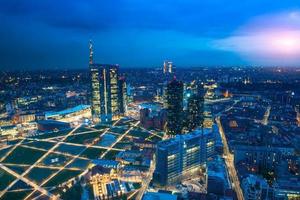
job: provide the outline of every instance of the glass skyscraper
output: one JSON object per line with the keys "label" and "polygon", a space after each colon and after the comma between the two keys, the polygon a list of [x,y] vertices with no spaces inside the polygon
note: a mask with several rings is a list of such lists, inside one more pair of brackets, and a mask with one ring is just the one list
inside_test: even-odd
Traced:
{"label": "glass skyscraper", "polygon": [[104,122],[111,121],[115,117],[125,112],[124,105],[126,104],[123,92],[126,91],[125,79],[119,81],[119,65],[101,64],[94,64],[91,56],[93,53],[91,45],[90,47],[90,61],[89,63],[91,75],[91,87],[92,91],[91,102],[93,121],[99,121]]}
{"label": "glass skyscraper", "polygon": [[125,77],[120,77],[118,81],[118,100],[119,114],[122,115],[126,112],[127,108],[127,87],[125,79]]}
{"label": "glass skyscraper", "polygon": [[178,135],[174,138],[162,141],[158,143],[156,155],[156,166],[155,173],[154,177],[155,181],[161,185],[167,185],[177,183],[183,179],[191,177],[194,173],[200,172],[201,167],[205,166],[207,158],[208,158],[214,155],[214,147],[215,135],[213,129],[198,129],[193,132],[183,135]]}
{"label": "glass skyscraper", "polygon": [[174,135],[179,134],[182,132],[183,124],[182,126],[183,106],[183,83],[174,79],[172,81],[167,84],[166,92],[165,93],[166,103],[167,117],[166,130],[165,130],[168,135]]}
{"label": "glass skyscraper", "polygon": [[204,94],[203,87],[202,85],[198,85],[196,89],[194,89],[191,95],[188,99],[187,112],[187,128],[190,132],[198,127],[203,127],[204,115]]}
{"label": "glass skyscraper", "polygon": [[118,83],[119,79],[118,75],[119,65],[112,65],[104,64],[106,65],[96,64],[91,64],[90,66],[92,82],[92,114],[93,118],[99,118],[103,122],[107,121],[111,121],[113,117],[119,114],[119,87]]}

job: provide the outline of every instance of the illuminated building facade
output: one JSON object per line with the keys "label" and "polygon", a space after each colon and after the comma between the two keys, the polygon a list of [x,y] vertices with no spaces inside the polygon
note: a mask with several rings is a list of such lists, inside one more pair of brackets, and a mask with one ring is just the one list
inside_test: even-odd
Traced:
{"label": "illuminated building facade", "polygon": [[170,61],[164,61],[163,69],[163,73],[166,74],[174,72],[173,71],[173,63]]}
{"label": "illuminated building facade", "polygon": [[92,90],[91,105],[92,103],[92,116],[94,121],[98,121],[100,119],[101,122],[111,121],[115,117],[119,116],[122,113],[124,113],[124,104],[126,104],[124,94],[126,90],[125,78],[124,80],[119,80],[119,65],[101,64],[94,64],[92,60],[92,53],[93,55],[92,47],[90,47],[90,66]]}
{"label": "illuminated building facade", "polygon": [[155,182],[156,182],[162,185],[166,185],[175,184],[182,180],[190,177],[195,174],[200,173],[201,168],[205,166],[207,158],[213,156],[214,150],[214,132],[210,129],[206,129],[202,130],[197,130],[188,134],[182,135],[178,135],[174,138],[173,138],[159,142],[157,146],[156,157],[156,167],[154,176]]}
{"label": "illuminated building facade", "polygon": [[272,199],[271,189],[270,191],[269,188],[268,184],[265,179],[262,178],[254,175],[249,175],[249,176],[243,179],[241,187],[242,187],[243,192],[245,200],[251,200],[268,199]]}
{"label": "illuminated building facade", "polygon": [[91,116],[91,110],[90,105],[79,105],[74,107],[59,111],[49,111],[44,113],[44,116],[45,120],[55,120],[63,122],[73,122],[80,121],[85,118],[90,118]]}
{"label": "illuminated building facade", "polygon": [[101,105],[100,98],[100,77],[99,73],[100,73],[99,69],[95,67],[92,67],[90,68],[91,72],[91,84],[92,88],[91,101],[92,114],[93,120],[97,121],[98,120],[101,113],[100,112]]}
{"label": "illuminated building facade", "polygon": [[12,120],[13,122],[13,124],[19,124],[28,123],[32,121],[35,121],[36,117],[37,116],[33,113],[18,113],[14,115]]}
{"label": "illuminated building facade", "polygon": [[204,117],[204,94],[202,90],[200,88],[197,93],[192,94],[188,100],[188,105],[187,107],[188,115],[187,117],[188,123],[187,127],[190,132],[198,127],[203,127]]}
{"label": "illuminated building facade", "polygon": [[275,183],[273,184],[274,192],[274,199],[283,200],[296,200],[300,199],[300,178],[298,177],[299,178],[281,179],[277,179]]}
{"label": "illuminated building facade", "polygon": [[116,170],[111,168],[107,168],[100,166],[95,165],[91,170],[91,178],[90,182],[93,187],[94,200],[95,199],[106,199],[121,198],[122,193],[126,191],[122,190],[120,181],[118,179],[118,174]]}
{"label": "illuminated building facade", "polygon": [[119,114],[122,115],[126,112],[127,108],[127,88],[126,84],[125,77],[120,77],[118,83],[118,100]]}
{"label": "illuminated building facade", "polygon": [[248,145],[235,145],[234,150],[234,156],[235,160],[234,161],[236,164],[240,162],[245,162],[251,166],[257,167],[261,167],[265,169],[270,169],[268,170],[275,169],[275,168],[280,162],[284,156],[289,156],[293,154],[295,148],[283,147],[262,146]]}
{"label": "illuminated building facade", "polygon": [[182,131],[182,124],[183,104],[183,83],[174,79],[172,81],[168,83],[166,90],[166,104],[167,116],[166,131],[168,135],[173,135],[180,134]]}
{"label": "illuminated building facade", "polygon": [[129,186],[129,182],[141,183],[145,174],[141,171],[134,168],[127,167],[122,166],[119,162],[111,160],[105,160],[100,159],[92,161],[95,165],[88,171],[89,182],[92,186],[93,190],[94,199],[124,199],[124,195],[127,193],[131,193],[136,189]]}
{"label": "illuminated building facade", "polygon": [[109,65],[93,64],[90,65],[92,81],[92,112],[93,118],[99,118],[103,122],[107,121],[111,121],[113,117],[119,115],[119,94],[119,86],[118,82],[119,80],[118,75],[119,65]]}
{"label": "illuminated building facade", "polygon": [[154,128],[159,130],[163,130],[166,122],[166,111],[163,109],[155,113],[152,109],[148,108],[143,108],[141,109],[140,110],[140,120],[141,124],[144,128],[149,129]]}

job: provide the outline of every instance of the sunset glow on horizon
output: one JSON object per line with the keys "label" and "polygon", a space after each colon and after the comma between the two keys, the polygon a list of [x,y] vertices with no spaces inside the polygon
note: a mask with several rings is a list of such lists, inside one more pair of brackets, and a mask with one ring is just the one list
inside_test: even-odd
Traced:
{"label": "sunset glow on horizon", "polygon": [[300,53],[300,34],[286,34],[282,33],[284,34],[279,34],[274,36],[270,38],[270,43],[271,43],[270,47],[273,51],[287,55],[299,55]]}
{"label": "sunset glow on horizon", "polygon": [[288,63],[298,62],[300,54],[300,14],[297,10],[292,12],[289,12],[262,16],[244,25],[229,37],[217,40],[213,43],[215,48],[225,51],[234,52],[238,54],[252,62],[257,62],[257,60],[263,61],[267,63],[280,63],[288,61]]}

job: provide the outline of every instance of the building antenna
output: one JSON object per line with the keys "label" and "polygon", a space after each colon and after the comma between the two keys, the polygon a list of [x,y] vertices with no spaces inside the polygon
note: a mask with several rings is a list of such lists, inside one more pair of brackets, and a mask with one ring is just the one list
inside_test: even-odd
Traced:
{"label": "building antenna", "polygon": [[89,42],[89,63],[90,65],[93,64],[93,44],[91,39]]}

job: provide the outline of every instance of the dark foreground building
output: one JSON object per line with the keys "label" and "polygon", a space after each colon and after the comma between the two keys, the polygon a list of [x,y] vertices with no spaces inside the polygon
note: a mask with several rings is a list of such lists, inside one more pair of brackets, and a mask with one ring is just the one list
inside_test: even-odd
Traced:
{"label": "dark foreground building", "polygon": [[178,82],[175,78],[170,82],[168,84],[166,90],[166,106],[167,114],[166,133],[169,135],[174,135],[179,134],[182,132],[182,128],[183,104],[183,83],[179,81]]}

